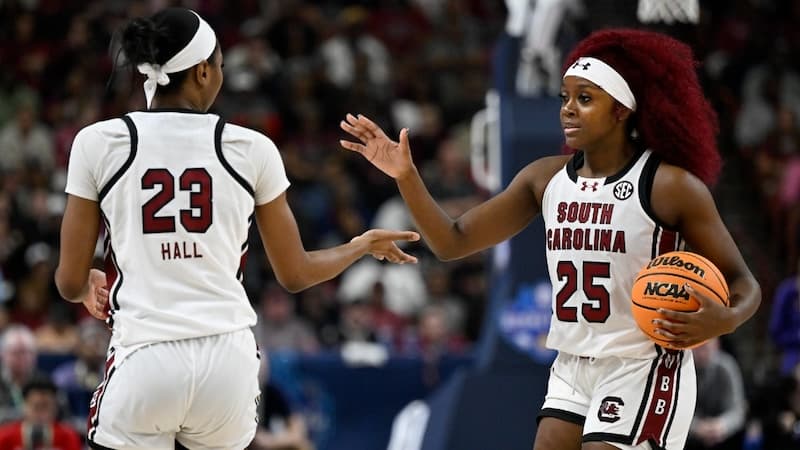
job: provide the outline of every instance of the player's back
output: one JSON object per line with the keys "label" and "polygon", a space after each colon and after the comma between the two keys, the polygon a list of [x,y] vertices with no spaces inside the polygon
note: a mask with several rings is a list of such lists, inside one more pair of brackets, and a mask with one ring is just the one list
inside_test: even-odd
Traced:
{"label": "player's back", "polygon": [[[245,328],[255,324],[255,316],[240,281],[247,248],[248,232],[257,198],[271,200],[288,186],[277,149],[265,136],[247,129],[224,123],[217,115],[182,111],[148,111],[129,114],[122,118],[98,123],[87,128],[82,134],[99,133],[107,148],[100,153],[87,151],[99,194],[98,199],[106,229],[106,270],[109,280],[111,317],[114,334],[111,345],[133,346],[154,342],[218,334]],[[277,170],[268,192],[257,186]]]}

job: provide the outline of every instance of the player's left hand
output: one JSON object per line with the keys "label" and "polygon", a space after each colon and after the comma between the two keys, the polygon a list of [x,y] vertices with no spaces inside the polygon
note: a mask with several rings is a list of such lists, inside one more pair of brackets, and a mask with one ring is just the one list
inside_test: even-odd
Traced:
{"label": "player's left hand", "polygon": [[420,234],[410,231],[395,231],[380,229],[372,229],[352,239],[351,242],[363,241],[367,246],[367,252],[378,260],[386,260],[395,263],[417,263],[417,258],[402,251],[394,241],[416,241],[420,239]]}
{"label": "player's left hand", "polygon": [[91,269],[87,281],[88,286],[82,302],[85,307],[90,314],[97,319],[104,320],[108,318],[108,311],[109,291],[106,286],[107,280],[106,275],[103,271],[96,269]]}
{"label": "player's left hand", "polygon": [[685,288],[689,295],[697,299],[699,306],[698,310],[693,312],[680,312],[659,308],[658,312],[664,319],[654,319],[653,323],[657,328],[653,331],[660,335],[666,340],[670,341],[674,348],[687,348],[695,346],[711,338],[732,332],[735,328],[733,315],[729,308],[698,292],[687,283]]}

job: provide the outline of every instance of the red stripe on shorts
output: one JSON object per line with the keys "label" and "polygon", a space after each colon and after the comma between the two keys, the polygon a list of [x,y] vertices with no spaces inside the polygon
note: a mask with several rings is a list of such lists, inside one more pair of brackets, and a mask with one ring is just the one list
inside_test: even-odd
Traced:
{"label": "red stripe on shorts", "polygon": [[682,352],[667,350],[660,356],[652,389],[647,413],[636,444],[651,440],[660,446],[664,446],[666,430],[670,418],[674,412],[677,380],[681,364]]}
{"label": "red stripe on shorts", "polygon": [[99,413],[99,406],[105,391],[105,388],[111,375],[115,356],[113,349],[106,361],[103,380],[95,391],[90,401],[90,407],[87,419],[87,435],[90,439],[94,437],[93,433],[99,421],[98,419]]}

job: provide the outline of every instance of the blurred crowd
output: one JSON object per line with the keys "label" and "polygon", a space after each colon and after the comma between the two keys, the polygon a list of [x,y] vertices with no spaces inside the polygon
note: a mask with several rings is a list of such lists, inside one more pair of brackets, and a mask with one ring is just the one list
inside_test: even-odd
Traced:
{"label": "blurred crowd", "polygon": [[[80,127],[144,107],[140,76],[126,67],[113,36],[128,18],[147,15],[169,4],[197,9],[215,28],[224,54],[225,85],[213,109],[230,121],[264,131],[279,147],[292,185],[287,193],[307,249],[343,243],[370,227],[405,229],[413,227],[392,181],[358,157],[338,147],[339,122],[346,113],[364,113],[392,132],[408,126],[415,158],[432,193],[455,216],[488,196],[469,176],[469,121],[484,105],[484,96],[490,85],[493,44],[504,29],[507,9],[498,0],[182,0],[0,0],[0,241],[0,424],[16,424],[42,417],[60,417],[65,429],[84,430],[90,395],[102,375],[108,331],[77,306],[61,301],[53,285],[70,143]],[[692,448],[800,448],[800,251],[800,0],[702,0],[700,26],[672,29],[696,49],[706,91],[720,115],[720,147],[727,161],[738,160],[746,170],[737,181],[757,197],[749,211],[767,218],[769,242],[761,242],[761,253],[774,260],[776,283],[764,283],[764,308],[771,317],[768,331],[781,362],[758,377],[738,367],[737,349],[724,340],[698,352],[699,386],[726,386],[730,395],[703,397],[716,389],[701,389]],[[338,278],[293,295],[276,284],[256,233],[252,236],[244,284],[260,318],[255,333],[262,349],[316,354],[357,341],[378,344],[392,354],[432,357],[467,352],[478,336],[486,303],[485,254],[442,264],[420,243],[405,248],[420,258],[420,264],[396,266],[365,258]],[[588,0],[571,33],[586,33],[610,12]],[[0,447],[4,448],[4,427],[0,425]],[[266,449],[270,438],[259,436]]]}

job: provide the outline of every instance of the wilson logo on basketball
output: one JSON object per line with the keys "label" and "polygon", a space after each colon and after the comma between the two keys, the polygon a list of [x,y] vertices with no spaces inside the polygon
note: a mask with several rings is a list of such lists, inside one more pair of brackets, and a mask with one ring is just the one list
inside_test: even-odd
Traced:
{"label": "wilson logo on basketball", "polygon": [[681,285],[673,283],[668,283],[653,281],[648,281],[644,290],[644,295],[653,295],[661,297],[665,297],[682,298],[686,300],[689,300],[689,295]]}
{"label": "wilson logo on basketball", "polygon": [[657,257],[650,262],[646,267],[647,269],[658,266],[673,266],[680,267],[688,271],[690,271],[702,278],[705,278],[705,270],[702,268],[690,262],[687,262],[678,256],[672,256],[670,257]]}

